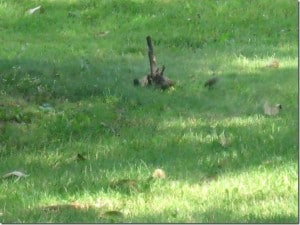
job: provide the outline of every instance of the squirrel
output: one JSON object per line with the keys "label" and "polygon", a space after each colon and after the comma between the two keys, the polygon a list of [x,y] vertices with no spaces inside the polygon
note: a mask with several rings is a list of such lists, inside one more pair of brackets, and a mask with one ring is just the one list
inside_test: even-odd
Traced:
{"label": "squirrel", "polygon": [[206,87],[210,88],[216,84],[219,80],[219,78],[217,77],[213,77],[209,79],[204,83],[204,87]]}

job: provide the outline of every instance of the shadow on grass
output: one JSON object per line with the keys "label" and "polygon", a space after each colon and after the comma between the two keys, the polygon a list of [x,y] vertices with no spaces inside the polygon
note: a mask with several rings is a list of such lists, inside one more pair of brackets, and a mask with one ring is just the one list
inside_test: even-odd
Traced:
{"label": "shadow on grass", "polygon": [[[207,90],[202,87],[185,81],[186,86],[182,86],[170,92],[163,92],[153,89],[135,88],[126,73],[129,77],[128,66],[122,65],[121,71],[126,70],[124,77],[118,75],[112,65],[117,64],[121,60],[117,58],[115,63],[96,65],[89,71],[82,71],[72,76],[81,67],[68,64],[59,66],[63,72],[44,62],[22,61],[0,61],[4,65],[1,72],[6,80],[6,89],[11,92],[12,97],[20,95],[27,99],[28,104],[40,104],[46,101],[59,101],[63,99],[67,99],[76,104],[81,101],[96,98],[104,99],[115,96],[117,100],[113,104],[109,102],[102,104],[113,105],[106,113],[115,115],[106,118],[101,115],[96,115],[90,110],[78,107],[74,108],[72,115],[66,115],[64,120],[54,116],[54,121],[49,121],[47,131],[50,138],[58,135],[63,142],[69,140],[68,133],[76,139],[88,136],[93,137],[88,140],[92,143],[103,138],[114,138],[117,142],[126,137],[128,142],[121,147],[122,151],[117,157],[113,156],[108,160],[113,166],[115,162],[124,162],[123,158],[126,154],[132,163],[142,160],[148,164],[170,168],[175,166],[180,167],[184,170],[221,171],[228,167],[233,169],[232,164],[238,169],[252,164],[256,166],[273,157],[281,156],[282,160],[289,159],[296,154],[290,152],[296,143],[284,141],[289,135],[289,131],[284,130],[285,134],[277,132],[271,135],[274,140],[281,140],[283,145],[279,146],[271,140],[262,140],[264,130],[271,132],[271,118],[258,117],[262,124],[256,125],[263,129],[256,133],[251,129],[256,126],[255,121],[251,124],[242,125],[243,120],[252,115],[262,112],[260,108],[261,93],[265,93],[265,87],[270,79],[277,80],[277,84],[267,89],[266,96],[274,95],[278,97],[284,108],[282,117],[276,118],[276,123],[285,124],[284,110],[292,110],[294,102],[290,100],[288,95],[280,96],[278,91],[290,88],[280,74],[290,74],[295,70],[291,68],[278,69],[276,74],[269,72],[260,77],[260,74],[252,75],[250,80],[248,75],[224,74],[223,79],[213,90]],[[118,138],[104,131],[112,128],[99,128],[102,119],[107,119],[109,123],[118,116],[114,110],[118,108],[125,109],[125,118],[116,125],[119,130]],[[229,148],[222,148],[213,135],[213,131],[219,134],[224,130],[237,138]],[[176,121],[181,118],[185,124],[187,119],[204,120],[205,125],[190,126],[186,124],[186,128],[168,126],[168,121]],[[70,120],[80,123],[87,119],[91,120],[88,126],[78,125],[76,132],[71,126],[69,131],[65,129]],[[241,119],[241,124],[222,125],[222,120],[231,119],[235,117]],[[209,136],[213,139],[207,143],[197,140],[197,135]],[[257,146],[265,142],[267,150],[257,151]],[[220,161],[230,159],[226,164],[220,167]],[[115,81],[110,77],[115,76],[119,78]],[[140,138],[134,141],[137,132]],[[152,150],[144,151],[150,145]],[[238,105],[244,101],[246,106]],[[96,76],[97,70],[102,76]],[[166,128],[161,124],[167,123]],[[199,94],[195,91],[199,87]],[[187,73],[192,72],[192,67]],[[67,136],[64,140],[62,135]],[[285,148],[289,150],[284,153]],[[204,79],[199,78],[199,82]],[[47,142],[47,137],[43,142]],[[198,154],[200,158],[195,158]],[[55,124],[59,125],[56,129]],[[192,91],[187,89],[191,87]],[[220,124],[216,125],[219,120]]]}
{"label": "shadow on grass", "polygon": [[28,209],[23,211],[22,215],[18,216],[18,219],[12,218],[7,218],[5,222],[8,223],[18,223],[26,221],[26,223],[111,223],[122,222],[123,216],[121,212],[115,211],[110,211],[104,208],[91,207],[87,205],[81,205],[74,203],[70,204],[54,205],[32,208],[34,209]]}
{"label": "shadow on grass", "polygon": [[175,209],[169,209],[165,210],[160,213],[149,213],[144,215],[140,215],[134,216],[129,219],[133,222],[145,221],[148,223],[171,223],[175,221],[181,223],[213,223],[231,223],[264,223],[268,224],[281,223],[288,223],[293,224],[299,222],[298,216],[281,214],[269,215],[266,216],[262,215],[258,216],[253,214],[241,213],[223,208],[212,208],[203,213],[201,212],[191,211],[189,215],[181,215],[181,212]]}
{"label": "shadow on grass", "polygon": [[19,217],[18,221],[12,219],[4,222],[17,222],[25,221],[28,223],[32,222],[37,223],[66,223],[64,222],[73,223],[128,223],[126,222],[135,223],[171,223],[175,221],[182,223],[210,223],[214,220],[214,223],[289,223],[293,224],[298,222],[299,219],[296,216],[290,215],[279,214],[267,216],[262,215],[258,216],[250,213],[241,215],[237,212],[222,208],[216,208],[210,209],[203,213],[191,211],[189,216],[181,215],[181,212],[175,209],[166,209],[159,213],[150,212],[146,214],[127,217],[116,211],[106,211],[111,213],[105,213],[105,209],[93,208],[83,208],[75,207],[67,204],[65,205],[60,205],[36,208],[31,210],[27,210]]}
{"label": "shadow on grass", "polygon": [[258,215],[244,213],[241,215],[237,212],[230,210],[222,208],[212,208],[207,211],[203,214],[197,215],[198,214],[194,212],[195,218],[203,218],[203,223],[207,222],[214,221],[217,223],[221,223],[225,221],[228,223],[297,223],[298,219],[297,216],[291,215],[280,214],[270,215],[266,215],[262,214],[258,216]]}

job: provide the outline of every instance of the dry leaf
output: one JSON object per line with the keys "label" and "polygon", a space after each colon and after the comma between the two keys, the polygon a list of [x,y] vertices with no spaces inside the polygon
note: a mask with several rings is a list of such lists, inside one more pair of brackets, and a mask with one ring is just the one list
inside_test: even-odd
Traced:
{"label": "dry leaf", "polygon": [[108,35],[109,33],[109,31],[102,31],[100,32],[94,33],[94,38],[102,38]]}
{"label": "dry leaf", "polygon": [[222,145],[220,146],[227,147],[228,143],[228,142],[225,136],[221,136],[219,139],[219,143]]}
{"label": "dry leaf", "polygon": [[231,142],[230,138],[226,137],[224,133],[225,132],[221,133],[221,135],[219,135],[218,140],[218,141],[221,145],[221,146],[225,148],[225,147],[229,147],[228,146]]}
{"label": "dry leaf", "polygon": [[266,66],[266,67],[273,68],[278,68],[279,66],[279,60],[275,59],[274,59],[269,62],[268,63]]}
{"label": "dry leaf", "polygon": [[101,37],[107,36],[106,35],[110,32],[108,31],[102,31],[97,34],[97,35]]}
{"label": "dry leaf", "polygon": [[155,179],[165,179],[166,177],[166,176],[165,172],[161,169],[155,169],[153,173],[152,172],[152,177]]}
{"label": "dry leaf", "polygon": [[38,6],[34,8],[28,10],[27,12],[29,15],[33,14],[37,12],[43,13],[44,12],[44,8],[40,5],[41,6]]}
{"label": "dry leaf", "polygon": [[277,115],[282,108],[281,104],[276,104],[275,106],[271,106],[267,103],[269,102],[265,102],[263,107],[264,111],[264,114],[269,116],[273,116]]}
{"label": "dry leaf", "polygon": [[14,171],[9,173],[8,173],[2,176],[4,177],[2,178],[6,178],[15,176],[19,178],[24,177],[30,176],[28,175],[27,175],[19,171]]}

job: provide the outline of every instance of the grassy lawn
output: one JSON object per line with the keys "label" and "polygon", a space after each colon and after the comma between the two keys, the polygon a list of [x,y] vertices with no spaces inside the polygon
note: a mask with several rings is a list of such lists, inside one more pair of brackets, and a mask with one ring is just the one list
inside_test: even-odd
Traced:
{"label": "grassy lawn", "polygon": [[[25,177],[0,178],[0,223],[212,223],[298,223],[298,90],[297,1],[293,0],[214,0],[126,0],[122,1],[112,0],[0,0],[0,123],[0,177],[11,171],[19,171],[29,175]],[[152,38],[158,64],[167,66],[165,74],[176,82],[176,87],[164,91],[150,87],[133,87],[133,79],[149,74],[149,67],[146,38],[149,34]],[[264,115],[263,105],[266,100],[273,105],[279,103],[283,108],[277,116]],[[203,86],[204,82],[212,76],[218,76],[221,80],[209,90]],[[155,169],[161,169],[167,174],[165,178],[150,178]],[[43,13],[28,14],[26,10],[43,5]],[[274,68],[266,66],[273,60],[279,60],[279,68]],[[228,144],[222,145],[220,141],[224,135]]]}

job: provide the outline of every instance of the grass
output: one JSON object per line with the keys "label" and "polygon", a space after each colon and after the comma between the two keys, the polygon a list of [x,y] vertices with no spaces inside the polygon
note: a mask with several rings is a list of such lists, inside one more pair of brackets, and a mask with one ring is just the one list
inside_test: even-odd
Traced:
{"label": "grass", "polygon": [[[266,1],[178,1],[135,0],[129,1],[30,0],[21,2],[13,0],[0,0],[0,39],[3,44],[0,50],[0,77],[1,81],[0,108],[0,174],[18,170],[31,176],[19,179],[0,179],[0,221],[6,223],[102,223],[107,222],[162,223],[298,223],[298,164],[297,5],[295,1],[278,0]],[[146,35],[151,35],[158,63],[166,65],[166,75],[177,82],[173,90],[163,91],[152,88],[135,88],[131,80],[147,74],[149,69],[146,45]],[[265,100],[283,105],[283,110],[276,117],[268,117],[263,114],[262,105]],[[212,75],[220,76],[220,82],[211,90],[204,89],[203,84]],[[157,167],[163,169],[167,175],[166,179],[147,179]],[[26,10],[41,5],[46,9],[42,14],[27,15]],[[219,144],[218,140],[224,134],[231,142],[226,148]],[[268,61],[278,59],[280,63],[279,68],[267,68]],[[82,154],[87,160],[76,161],[77,154]]]}

